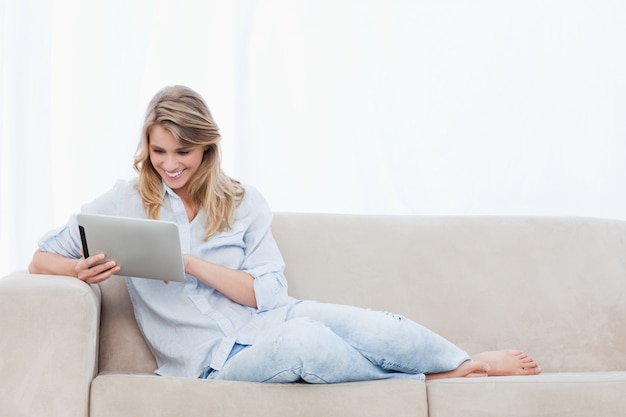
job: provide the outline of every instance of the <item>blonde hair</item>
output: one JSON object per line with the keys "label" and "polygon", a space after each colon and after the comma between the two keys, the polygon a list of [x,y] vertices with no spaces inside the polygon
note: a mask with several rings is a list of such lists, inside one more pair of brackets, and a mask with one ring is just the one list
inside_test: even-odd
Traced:
{"label": "blonde hair", "polygon": [[148,218],[158,219],[163,199],[163,184],[160,176],[151,163],[149,149],[150,131],[155,125],[159,125],[172,133],[182,146],[204,146],[205,150],[201,164],[188,185],[188,191],[191,203],[202,207],[205,212],[205,241],[217,233],[231,229],[234,219],[235,209],[242,199],[245,191],[241,183],[229,177],[222,171],[219,143],[221,138],[218,127],[202,97],[191,89],[183,86],[170,86],[164,88],[156,94],[149,104],[146,113],[140,140],[134,160],[134,168],[139,174],[138,189],[143,201],[144,208]]}

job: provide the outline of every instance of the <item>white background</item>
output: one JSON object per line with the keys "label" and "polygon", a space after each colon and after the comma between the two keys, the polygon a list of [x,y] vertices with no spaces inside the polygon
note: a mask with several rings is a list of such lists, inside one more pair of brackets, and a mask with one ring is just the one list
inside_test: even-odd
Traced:
{"label": "white background", "polygon": [[129,1],[86,2],[75,0],[0,0],[0,275],[26,267],[39,238],[50,229],[61,226],[81,205],[109,189],[117,179],[133,177],[132,162],[147,101],[165,84],[186,84],[204,95],[223,134],[224,166],[229,174],[260,189],[274,211],[439,215],[565,215],[626,219],[626,117],[626,1],[351,0]]}

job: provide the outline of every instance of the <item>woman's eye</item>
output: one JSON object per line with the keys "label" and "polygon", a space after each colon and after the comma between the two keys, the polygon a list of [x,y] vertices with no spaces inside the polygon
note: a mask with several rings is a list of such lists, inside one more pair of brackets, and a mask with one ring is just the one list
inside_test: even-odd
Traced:
{"label": "woman's eye", "polygon": [[161,149],[152,149],[153,152],[158,154],[162,154],[165,152]]}
{"label": "woman's eye", "polygon": [[185,155],[189,154],[190,151],[186,150],[185,150],[178,151],[178,154],[181,155]]}

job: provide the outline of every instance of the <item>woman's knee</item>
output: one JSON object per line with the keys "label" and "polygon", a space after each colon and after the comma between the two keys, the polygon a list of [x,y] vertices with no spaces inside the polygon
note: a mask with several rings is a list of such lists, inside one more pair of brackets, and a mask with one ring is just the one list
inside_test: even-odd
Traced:
{"label": "woman's knee", "polygon": [[295,318],[286,322],[281,326],[281,330],[276,336],[273,347],[274,353],[296,357],[302,360],[313,359],[322,355],[323,357],[328,350],[332,350],[332,346],[337,343],[339,337],[332,332],[327,326],[320,322],[306,318]]}

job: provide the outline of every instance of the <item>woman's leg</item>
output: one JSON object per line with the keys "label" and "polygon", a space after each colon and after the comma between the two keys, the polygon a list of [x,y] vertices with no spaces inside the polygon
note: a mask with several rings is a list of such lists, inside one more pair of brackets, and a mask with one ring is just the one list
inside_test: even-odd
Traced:
{"label": "woman's leg", "polygon": [[252,346],[246,348],[228,360],[223,369],[210,375],[209,379],[250,381],[255,382],[292,382],[303,381],[311,383],[330,383],[395,378],[425,379],[423,374],[403,374],[387,371],[375,365],[321,322],[304,317],[291,319],[271,330]]}
{"label": "woman's leg", "polygon": [[244,349],[228,360],[223,369],[210,375],[209,379],[236,380],[262,382],[287,382],[304,381],[314,383],[327,383],[396,378],[424,379],[424,373],[427,379],[497,375],[533,375],[541,372],[541,368],[529,357],[520,351],[506,350],[481,353],[472,358],[447,340],[418,324],[399,315],[361,309],[356,307],[312,302],[301,302],[290,310],[286,322],[270,330],[252,346]]}
{"label": "woman's leg", "polygon": [[292,308],[288,315],[288,320],[300,317],[306,317],[323,323],[342,339],[374,364],[388,371],[416,374],[430,374],[446,372],[457,369],[461,364],[471,359],[468,354],[444,338],[411,320],[399,315],[364,309],[352,306],[303,301]]}
{"label": "woman's leg", "polygon": [[322,322],[371,361],[384,369],[402,372],[428,374],[432,379],[446,377],[473,376],[535,375],[541,373],[541,366],[522,351],[507,349],[480,353],[471,356],[472,364],[465,363],[471,359],[467,354],[450,342],[426,328],[400,315],[363,309],[351,306],[319,303],[306,301],[295,305],[289,313],[288,318],[299,317],[308,317]]}

